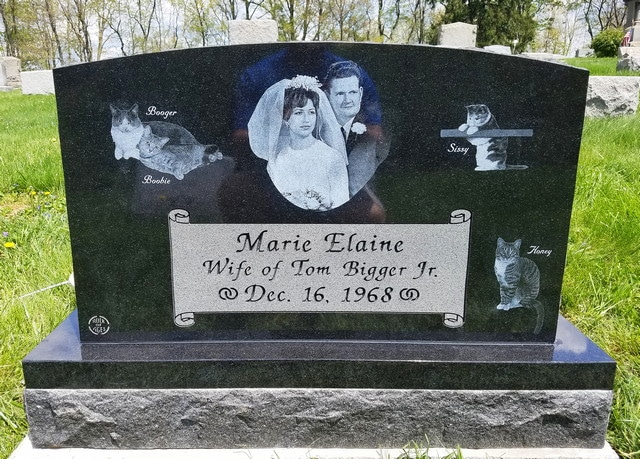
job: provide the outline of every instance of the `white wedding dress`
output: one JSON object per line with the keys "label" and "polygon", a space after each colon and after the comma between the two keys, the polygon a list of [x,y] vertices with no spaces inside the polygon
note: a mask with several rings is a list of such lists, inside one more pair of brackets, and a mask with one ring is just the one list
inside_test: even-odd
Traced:
{"label": "white wedding dress", "polygon": [[336,150],[316,139],[310,147],[300,150],[295,150],[287,146],[268,162],[267,169],[274,184],[284,197],[297,206],[304,209],[325,211],[336,208],[349,200],[348,175],[343,155]]}
{"label": "white wedding dress", "polygon": [[[252,150],[256,156],[267,161],[267,171],[274,185],[285,198],[295,205],[303,209],[318,211],[324,211],[336,208],[349,200],[349,180],[347,170],[348,164],[345,141],[328,99],[314,77],[297,75],[293,80],[282,80],[269,87],[260,99],[248,123],[249,142]],[[310,147],[300,150],[292,150],[289,128],[283,124],[284,93],[288,87],[303,87],[314,92],[318,95],[317,117],[313,143]]]}

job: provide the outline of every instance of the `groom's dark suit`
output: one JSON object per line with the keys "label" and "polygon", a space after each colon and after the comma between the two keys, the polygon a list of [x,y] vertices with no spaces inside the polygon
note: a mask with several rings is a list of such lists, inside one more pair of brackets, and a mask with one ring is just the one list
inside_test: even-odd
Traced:
{"label": "groom's dark suit", "polygon": [[[383,147],[382,131],[379,125],[365,125],[365,115],[361,112],[356,115],[353,121],[350,131],[346,133],[346,147],[349,163],[347,167],[349,179],[349,188],[350,196],[355,195],[371,178],[374,174],[378,166],[386,157],[389,150]],[[366,127],[366,132],[359,133],[363,126]]]}

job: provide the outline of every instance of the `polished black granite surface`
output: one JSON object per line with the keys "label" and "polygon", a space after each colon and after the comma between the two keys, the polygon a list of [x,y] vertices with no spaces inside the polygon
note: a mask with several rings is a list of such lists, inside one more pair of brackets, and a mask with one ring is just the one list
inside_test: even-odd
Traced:
{"label": "polished black granite surface", "polygon": [[[314,42],[226,46],[146,54],[57,68],[54,73],[81,341],[97,345],[82,349],[85,357],[105,356],[116,361],[140,354],[169,355],[249,355],[242,365],[263,365],[255,349],[283,359],[332,354],[331,366],[355,357],[396,359],[399,354],[421,363],[421,356],[452,358],[459,353],[474,362],[524,357],[554,344],[588,80],[587,70],[532,59],[473,50],[407,45]],[[376,158],[348,202],[324,210],[293,204],[271,179],[271,163],[249,124],[267,90],[298,75],[324,79],[333,63],[350,61],[361,68],[362,110],[352,126],[357,139],[376,139],[374,150],[365,143],[353,146],[347,171],[356,170],[358,150]],[[520,243],[520,255],[530,261],[530,305],[506,304],[494,269],[498,240]],[[207,147],[207,163],[190,171],[168,169],[181,152]],[[477,132],[465,128],[471,105],[491,112],[494,128]],[[142,148],[143,125],[151,130],[143,138],[170,141],[157,157]],[[204,386],[216,375],[204,363],[195,381]],[[372,340],[433,342],[380,348]],[[316,173],[315,169],[288,176],[298,186]],[[277,112],[256,124],[281,126],[282,110]],[[368,235],[357,243],[345,237],[330,248],[337,234]],[[205,236],[179,238],[177,230],[208,231]],[[413,369],[396,371],[398,379],[421,379]],[[391,239],[398,252],[372,251]],[[256,250],[238,244],[249,230]],[[112,385],[111,368],[95,379]],[[266,230],[269,238],[258,251],[256,240]],[[284,240],[301,245],[292,252],[283,250]],[[330,384],[320,370],[312,384]],[[188,223],[171,220],[175,212],[188,217]],[[275,280],[264,270],[280,266]],[[268,340],[292,340],[284,348]],[[299,370],[310,362],[292,359]],[[464,376],[464,384],[483,385]],[[139,364],[121,364],[113,368],[132,368]],[[453,226],[466,229],[452,237]],[[438,344],[444,341],[456,344],[451,349]],[[297,272],[304,260],[309,271]],[[201,341],[199,348],[181,343]],[[230,344],[203,344],[226,339]],[[318,340],[340,340],[334,346]],[[522,383],[538,384],[525,375]],[[176,343],[172,352],[162,342]],[[108,343],[124,343],[100,351]],[[212,153],[215,143],[222,158]],[[493,342],[512,342],[505,348]],[[330,183],[343,183],[331,175]]]}
{"label": "polished black granite surface", "polygon": [[77,388],[82,389],[119,388],[330,388],[466,389],[560,390],[612,389],[616,363],[564,318],[560,317],[554,345],[537,344],[489,343],[463,344],[411,341],[269,341],[100,344],[80,344],[77,313],[74,312],[24,359],[23,366],[27,389]]}

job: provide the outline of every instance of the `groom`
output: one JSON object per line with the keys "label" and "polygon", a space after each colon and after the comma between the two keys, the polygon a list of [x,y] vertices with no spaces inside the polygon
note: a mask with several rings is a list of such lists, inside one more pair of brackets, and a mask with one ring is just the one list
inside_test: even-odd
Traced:
{"label": "groom", "polygon": [[329,68],[324,81],[323,87],[345,138],[348,159],[349,191],[351,196],[355,195],[371,178],[379,164],[385,159],[388,152],[384,145],[380,122],[381,114],[375,95],[368,94],[370,100],[367,104],[362,83],[362,72],[359,66],[353,61],[340,61],[332,64]]}

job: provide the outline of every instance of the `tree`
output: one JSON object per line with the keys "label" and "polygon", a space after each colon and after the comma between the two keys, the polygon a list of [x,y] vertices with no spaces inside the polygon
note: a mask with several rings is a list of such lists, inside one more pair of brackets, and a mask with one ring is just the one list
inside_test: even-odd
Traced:
{"label": "tree", "polygon": [[396,33],[402,29],[403,21],[406,16],[405,13],[407,1],[405,0],[378,0],[377,23],[377,33],[379,41],[389,41],[393,42],[396,36]]}
{"label": "tree", "polygon": [[58,5],[66,23],[69,43],[69,48],[73,50],[81,62],[92,62],[93,52],[91,37],[89,31],[89,15],[87,0],[59,0]]}
{"label": "tree", "polygon": [[19,57],[19,25],[20,5],[17,0],[0,0],[0,15],[2,18],[4,44],[5,52],[7,56]]}
{"label": "tree", "polygon": [[[207,0],[177,0],[174,5],[182,11],[182,21],[184,25],[184,30],[185,40],[188,46],[207,46],[209,43],[210,31],[213,27],[212,7]],[[191,39],[192,36],[196,37],[196,41]]]}
{"label": "tree", "polygon": [[23,69],[51,68],[55,63],[56,51],[50,29],[47,24],[47,15],[40,0],[0,0],[0,15],[2,19],[0,30],[5,30],[2,35],[4,42],[3,48],[6,55],[21,58]]}
{"label": "tree", "polygon": [[570,49],[574,39],[582,24],[580,9],[582,5],[579,1],[568,2],[556,1],[539,5],[536,15],[538,23],[538,33],[533,50],[566,55]]}
{"label": "tree", "polygon": [[[409,30],[408,37],[409,41],[417,43],[429,43],[429,31],[431,23],[429,20],[429,14],[433,6],[433,0],[414,0],[413,7],[410,17],[412,18],[409,22]],[[457,0],[453,0],[449,3],[455,4]],[[455,20],[451,22],[456,22]]]}
{"label": "tree", "polygon": [[607,29],[620,28],[624,26],[626,14],[626,6],[623,0],[585,0],[583,4],[583,15],[587,28],[589,34],[592,40],[598,33]]}
{"label": "tree", "polygon": [[370,33],[369,9],[370,5],[368,1],[364,0],[328,0],[328,5],[330,25],[331,32],[327,38],[340,41],[351,40],[356,41],[369,39]]}
{"label": "tree", "polygon": [[286,41],[324,39],[320,36],[327,31],[322,28],[327,17],[326,13],[329,9],[327,4],[327,0],[267,0],[261,5],[269,16],[278,23],[279,39]]}
{"label": "tree", "polygon": [[25,67],[49,69],[55,67],[58,63],[62,64],[62,43],[57,32],[56,16],[52,6],[47,0],[30,0],[31,9],[34,16],[32,23],[32,39],[22,44],[21,57],[23,59]]}
{"label": "tree", "polygon": [[131,39],[133,55],[137,52],[142,53],[150,52],[150,40],[153,22],[158,3],[158,0],[137,0],[128,4],[127,10],[128,16],[131,22],[131,26],[129,31]]}
{"label": "tree", "polygon": [[[46,23],[51,30],[53,40],[57,54],[57,60],[60,65],[64,65],[63,43],[58,32],[58,23],[57,25],[58,12],[56,8],[56,3],[52,0],[44,0],[44,10],[46,13]],[[55,67],[55,56],[51,63],[51,67],[49,68]]]}
{"label": "tree", "polygon": [[505,0],[498,2],[492,2],[487,5],[478,21],[478,46],[484,46],[494,44],[500,44],[509,46],[513,43],[514,52],[522,52],[535,39],[537,26],[534,16],[532,0]]}
{"label": "tree", "polygon": [[531,0],[448,0],[445,4],[443,23],[464,22],[478,25],[477,43],[479,47],[498,44],[511,46],[515,43],[514,47],[516,52],[522,52],[535,38],[537,25],[535,15],[537,5]]}

